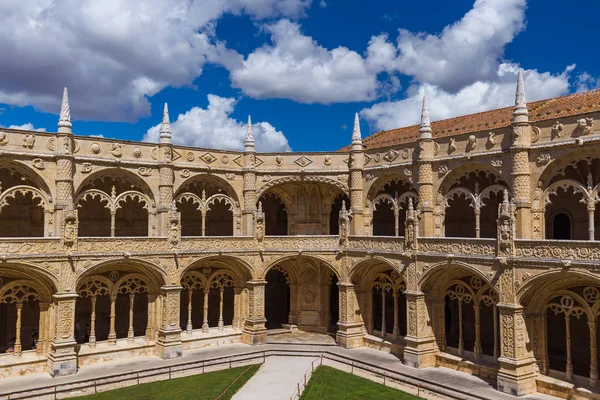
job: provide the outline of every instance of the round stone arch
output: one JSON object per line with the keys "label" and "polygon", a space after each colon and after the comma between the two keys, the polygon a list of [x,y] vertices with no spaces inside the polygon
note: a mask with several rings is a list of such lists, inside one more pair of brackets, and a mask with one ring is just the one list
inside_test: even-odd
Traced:
{"label": "round stone arch", "polygon": [[255,275],[252,266],[245,261],[237,257],[225,255],[219,256],[207,256],[194,259],[182,268],[179,275],[179,281],[190,271],[208,267],[227,270],[232,272],[236,281],[236,285],[243,287],[246,281],[252,279]]}
{"label": "round stone arch", "polygon": [[53,198],[54,194],[52,190],[54,187],[53,177],[52,179],[46,177],[35,170],[25,163],[17,160],[2,160],[0,163],[0,169],[4,168],[13,169],[24,175],[24,176],[32,181],[38,189],[44,193],[48,199]]}
{"label": "round stone arch", "polygon": [[376,178],[370,185],[366,191],[366,201],[372,202],[377,195],[377,194],[385,185],[395,181],[408,183],[412,189],[410,190],[416,191],[412,179],[403,174],[397,173],[388,173]]}
{"label": "round stone arch", "polygon": [[[105,167],[97,170],[85,177],[75,184],[75,197],[79,196],[85,186],[96,179],[104,177],[110,177],[116,179],[122,178],[131,181],[140,188],[142,193],[149,197],[154,204],[158,196],[146,182],[146,181],[132,171],[126,169],[111,167]],[[77,181],[77,174],[76,179]]]}
{"label": "round stone arch", "polygon": [[417,289],[438,299],[443,298],[444,294],[439,292],[446,291],[445,282],[455,280],[470,275],[480,278],[483,284],[487,284],[493,288],[494,286],[492,279],[483,272],[478,267],[459,261],[455,261],[451,262],[443,261],[432,265],[423,272],[422,276],[418,280],[417,285]]}
{"label": "round stone arch", "polygon": [[589,148],[579,148],[575,150],[568,149],[562,152],[558,152],[550,156],[551,161],[540,170],[539,174],[532,173],[532,189],[535,189],[536,185],[541,185],[542,189],[544,189],[548,187],[552,178],[556,176],[560,171],[563,168],[574,162],[588,158],[595,158],[600,159],[600,157],[595,149]]}
{"label": "round stone arch", "polygon": [[371,258],[359,261],[351,267],[348,273],[348,281],[356,285],[359,285],[363,283],[364,279],[370,276],[390,269],[394,271],[404,279],[404,267],[400,267],[386,258],[379,256],[375,256]]}
{"label": "round stone arch", "polygon": [[[191,176],[180,182],[174,186],[174,195],[177,196],[187,186],[192,183],[199,181],[205,181],[215,185],[222,188],[229,197],[235,202],[239,205],[240,199],[238,193],[234,187],[225,179],[217,175],[200,173]],[[199,192],[198,195],[202,195]]]}
{"label": "round stone arch", "polygon": [[518,302],[525,307],[534,310],[539,309],[541,303],[545,304],[550,299],[546,296],[551,296],[552,291],[583,285],[596,285],[600,286],[600,276],[590,271],[573,269],[566,271],[561,268],[556,270],[546,271],[539,274],[526,280],[516,292]]}
{"label": "round stone arch", "polygon": [[[476,161],[472,161],[468,163],[463,163],[454,168],[441,179],[434,189],[437,189],[436,192],[443,197],[449,191],[453,184],[457,183],[461,177],[465,176],[471,173],[482,172],[493,175],[501,181],[507,184],[507,183],[498,170],[488,165]],[[485,188],[481,188],[482,191]]]}
{"label": "round stone arch", "polygon": [[329,261],[319,256],[313,255],[294,255],[290,255],[281,257],[269,263],[259,274],[257,270],[257,279],[264,279],[269,271],[274,267],[278,265],[287,261],[291,261],[308,260],[314,264],[316,262],[321,263],[327,267],[333,272],[338,280],[340,279],[340,274],[337,268]]}
{"label": "round stone arch", "polygon": [[326,184],[331,185],[336,187],[345,194],[349,196],[349,190],[347,186],[343,183],[337,180],[331,179],[326,177],[314,176],[305,176],[293,175],[272,180],[266,183],[258,189],[256,197],[259,198],[268,191],[268,190],[277,186],[289,183],[315,183]]}
{"label": "round stone arch", "polygon": [[60,280],[58,276],[50,270],[33,263],[19,262],[7,262],[7,263],[0,265],[0,277],[4,274],[15,279],[27,279],[42,285],[44,293],[38,293],[41,294],[47,295],[47,301],[52,301],[52,295],[62,289]]}
{"label": "round stone arch", "polygon": [[[69,289],[75,290],[91,276],[100,275],[106,273],[110,274],[111,269],[119,269],[127,274],[136,273],[149,279],[149,284],[157,290],[162,286],[168,283],[168,274],[165,268],[145,260],[133,258],[122,258],[118,259],[103,260],[84,269],[76,278],[74,287]],[[121,277],[119,275],[115,281]]]}

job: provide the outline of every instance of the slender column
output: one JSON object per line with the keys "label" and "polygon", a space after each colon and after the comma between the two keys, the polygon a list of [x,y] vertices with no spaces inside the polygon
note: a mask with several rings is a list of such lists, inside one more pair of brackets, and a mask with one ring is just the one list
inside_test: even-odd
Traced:
{"label": "slender column", "polygon": [[156,303],[156,298],[157,298],[156,294],[150,294],[150,292],[147,296],[148,306],[148,312],[147,325],[145,335],[146,340],[155,340],[155,333],[157,332]]}
{"label": "slender column", "polygon": [[129,294],[129,325],[127,338],[128,342],[132,342],[134,338],[133,320],[134,316],[134,304],[135,294]]}
{"label": "slender column", "polygon": [[16,339],[14,345],[14,355],[20,356],[22,353],[21,335],[22,315],[22,310],[23,304],[19,301],[16,305],[17,316],[16,323]]}
{"label": "slender column", "polygon": [[368,326],[368,332],[370,333],[372,332],[374,328],[373,307],[373,303],[374,297],[372,288],[369,292],[368,301],[368,311],[369,315]]}
{"label": "slender column", "polygon": [[399,332],[398,310],[398,292],[394,290],[393,294],[394,308],[394,320],[393,335],[393,339],[397,339]]}
{"label": "slender column", "polygon": [[543,320],[542,324],[543,330],[543,344],[544,354],[541,371],[544,375],[548,373],[549,363],[548,346],[547,323],[547,315],[545,312],[542,316]]}
{"label": "slender column", "polygon": [[187,325],[186,329],[188,334],[192,334],[193,329],[192,320],[192,307],[193,289],[189,287],[188,292],[188,318]]}
{"label": "slender column", "polygon": [[202,219],[201,223],[202,235],[203,237],[206,236],[206,229],[205,225],[206,219],[206,211],[204,210],[201,211]]}
{"label": "slender column", "polygon": [[474,305],[475,319],[475,337],[474,354],[476,359],[480,358],[481,357],[482,349],[481,345],[480,328],[480,307],[478,304]]}
{"label": "slender column", "polygon": [[596,387],[598,383],[598,369],[597,346],[597,329],[596,322],[595,320],[591,322],[588,321],[588,325],[590,330],[590,384],[592,387]]}
{"label": "slender column", "polygon": [[481,232],[480,223],[480,217],[481,211],[478,205],[475,208],[475,236],[476,238],[480,238],[480,230]]}
{"label": "slender column", "polygon": [[110,298],[111,302],[110,309],[110,326],[109,330],[108,341],[109,345],[115,345],[116,343],[115,319],[116,313],[116,306],[115,308],[116,300],[117,296],[111,296]]}
{"label": "slender column", "polygon": [[494,359],[498,359],[499,355],[498,336],[498,314],[496,305],[494,303],[493,308],[493,328],[494,332],[493,349],[493,355]]}
{"label": "slender column", "polygon": [[223,330],[224,323],[223,322],[223,306],[224,292],[224,288],[222,287],[221,286],[219,290],[220,294],[219,314],[218,324],[218,328],[219,330]]}
{"label": "slender column", "polygon": [[209,329],[208,320],[208,311],[209,289],[204,288],[203,291],[204,295],[203,320],[202,330],[204,333],[208,333]]}
{"label": "slender column", "polygon": [[381,331],[382,337],[385,337],[386,330],[385,317],[385,291],[386,290],[382,289],[382,316]]}
{"label": "slender column", "polygon": [[397,206],[394,206],[394,236],[399,236],[399,210]]}
{"label": "slender column", "polygon": [[111,237],[115,237],[115,226],[116,210],[112,210],[110,211],[111,229]]}
{"label": "slender column", "polygon": [[566,333],[566,375],[568,380],[572,380],[573,370],[572,364],[571,347],[571,342],[570,321],[570,317],[567,313],[565,317]]}
{"label": "slender column", "polygon": [[91,303],[91,315],[90,330],[89,343],[90,347],[95,348],[96,346],[96,327],[95,329],[96,321],[96,300],[97,300],[96,296],[92,296],[90,299]]}
{"label": "slender column", "polygon": [[588,212],[588,224],[589,240],[591,241],[595,240],[594,214],[595,214],[595,202],[591,201],[587,208]]}
{"label": "slender column", "polygon": [[463,316],[462,303],[462,299],[458,298],[458,307],[459,315],[458,320],[459,336],[458,351],[460,355],[463,355],[464,348],[463,335]]}

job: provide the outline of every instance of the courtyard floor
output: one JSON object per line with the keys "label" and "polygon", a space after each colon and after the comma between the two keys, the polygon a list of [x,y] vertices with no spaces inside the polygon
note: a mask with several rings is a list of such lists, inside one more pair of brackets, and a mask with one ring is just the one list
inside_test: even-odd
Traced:
{"label": "courtyard floor", "polygon": [[[14,391],[29,390],[50,385],[73,383],[87,379],[98,379],[108,375],[125,374],[152,368],[175,366],[184,362],[201,361],[210,358],[236,356],[258,351],[279,352],[283,355],[287,351],[303,352],[307,357],[292,356],[290,360],[298,358],[309,363],[317,353],[325,352],[390,370],[423,382],[424,387],[428,384],[444,388],[450,391],[458,391],[472,394],[472,399],[516,399],[516,397],[499,392],[484,380],[468,374],[444,368],[431,368],[417,369],[406,366],[396,357],[388,353],[364,347],[350,350],[328,345],[303,344],[298,338],[303,334],[290,336],[291,343],[270,343],[258,346],[251,346],[239,343],[222,345],[184,352],[180,359],[163,360],[156,356],[138,357],[131,359],[82,367],[76,375],[52,378],[48,373],[31,374],[21,377],[2,379],[0,387],[0,400],[6,399],[8,394]],[[289,374],[280,390],[282,394],[281,399],[289,399],[293,386],[299,381],[295,375]],[[546,400],[555,398],[539,394],[519,397],[524,400]],[[262,387],[261,398],[271,391],[269,387]],[[267,357],[268,361],[276,357]],[[329,340],[323,336],[321,340]],[[289,392],[286,387],[292,388]]]}

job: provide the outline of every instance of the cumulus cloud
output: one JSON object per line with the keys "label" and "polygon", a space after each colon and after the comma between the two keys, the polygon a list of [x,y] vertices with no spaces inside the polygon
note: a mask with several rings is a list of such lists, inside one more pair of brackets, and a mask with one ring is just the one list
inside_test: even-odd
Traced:
{"label": "cumulus cloud", "polygon": [[[376,130],[387,130],[410,125],[418,124],[420,120],[421,105],[423,94],[427,95],[432,120],[439,120],[472,113],[510,106],[514,104],[517,75],[519,68],[516,64],[504,63],[499,65],[493,80],[487,81],[477,81],[454,93],[447,92],[438,86],[430,84],[416,84],[409,88],[407,98],[397,101],[378,103],[369,108],[363,109],[360,114],[369,121]],[[524,82],[528,102],[567,94],[569,90],[569,76],[576,65],[570,65],[560,74],[541,73],[536,70],[524,70]]]}
{"label": "cumulus cloud", "polygon": [[525,28],[525,16],[526,0],[476,0],[472,9],[459,21],[445,27],[439,35],[423,33],[414,33],[400,28],[396,45],[398,54],[395,58],[389,53],[388,69],[393,68],[406,75],[412,76],[419,82],[435,85],[446,91],[454,92],[473,82],[494,79],[506,46]]}
{"label": "cumulus cloud", "polygon": [[189,84],[202,73],[202,66],[208,62],[233,63],[238,56],[227,49],[214,35],[215,22],[225,13],[245,14],[257,19],[280,17],[296,18],[303,15],[312,0],[123,0],[119,1],[75,0],[50,1],[46,0],[0,1],[0,54],[10,55],[3,58],[0,77],[0,103],[19,106],[32,105],[44,111],[59,112],[62,86],[69,86],[73,115],[77,118],[122,121],[135,121],[138,117],[149,115],[150,105],[147,99],[167,86],[179,87]]}
{"label": "cumulus cloud", "polygon": [[46,128],[35,128],[33,124],[31,123],[24,123],[26,124],[18,125],[11,125],[6,128],[10,129],[27,130],[31,131],[46,132]]}
{"label": "cumulus cloud", "polygon": [[229,65],[232,86],[239,88],[248,96],[259,99],[272,98],[284,98],[303,103],[315,103],[330,104],[336,102],[370,101],[376,99],[382,85],[376,78],[382,67],[376,63],[369,64],[360,54],[345,47],[339,47],[329,50],[319,45],[314,39],[303,34],[299,25],[286,19],[262,27],[270,34],[271,42],[255,50],[237,65]]}
{"label": "cumulus cloud", "polygon": [[[179,115],[175,121],[171,123],[172,139],[175,144],[208,148],[235,150],[243,150],[246,133],[246,123],[238,121],[230,117],[237,101],[233,98],[226,98],[210,94],[208,98],[209,103],[206,109],[195,107],[185,113]],[[291,151],[287,140],[283,133],[277,130],[269,122],[254,122],[253,127],[253,134],[256,145],[256,150],[260,152],[274,152]],[[159,142],[160,124],[149,129],[144,137],[144,141]]]}

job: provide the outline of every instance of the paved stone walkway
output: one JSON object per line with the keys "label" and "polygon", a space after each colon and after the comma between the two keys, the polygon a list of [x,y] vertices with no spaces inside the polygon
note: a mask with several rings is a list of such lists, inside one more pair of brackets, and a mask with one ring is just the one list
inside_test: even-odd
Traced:
{"label": "paved stone walkway", "polygon": [[289,399],[293,394],[297,384],[303,379],[305,372],[311,367],[312,357],[281,357],[277,356],[268,358],[255,375],[233,396],[232,400],[253,400],[257,399],[266,400],[276,400]]}
{"label": "paved stone walkway", "polygon": [[[491,400],[500,399],[518,399],[516,397],[496,391],[490,384],[472,375],[444,368],[435,368],[415,369],[402,364],[396,357],[390,354],[367,348],[362,348],[349,350],[338,347],[294,344],[268,344],[254,347],[238,343],[207,348],[185,352],[182,358],[167,360],[163,360],[156,356],[138,357],[132,359],[83,367],[75,375],[53,378],[46,373],[30,374],[22,377],[8,378],[0,380],[0,399],[8,393],[19,390],[29,390],[55,384],[73,383],[86,379],[98,379],[106,376],[134,372],[152,368],[173,366],[185,362],[201,361],[211,358],[233,356],[258,351],[284,351],[291,350],[316,353],[327,352],[396,371],[410,377],[421,378],[440,386],[452,390],[458,389],[464,392],[477,394],[478,397]],[[548,396],[537,394],[518,398],[524,400],[546,400],[555,398]],[[293,357],[308,363],[306,369],[314,357]],[[263,387],[259,399],[265,397],[271,390],[267,387]],[[282,399],[288,399],[293,389],[286,394]],[[280,369],[287,373],[287,368]]]}
{"label": "paved stone walkway", "polygon": [[337,346],[335,338],[327,334],[314,333],[312,332],[294,331],[296,332],[289,332],[270,335],[267,338],[267,344],[292,344],[315,345],[326,345]]}

